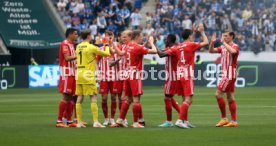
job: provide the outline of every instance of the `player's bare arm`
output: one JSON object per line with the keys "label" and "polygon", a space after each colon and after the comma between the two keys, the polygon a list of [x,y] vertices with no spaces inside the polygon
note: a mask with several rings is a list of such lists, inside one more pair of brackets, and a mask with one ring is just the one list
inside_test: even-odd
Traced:
{"label": "player's bare arm", "polygon": [[157,49],[157,53],[160,58],[165,58],[163,57],[169,56],[166,52],[159,49]]}
{"label": "player's bare arm", "polygon": [[151,49],[150,49],[148,54],[156,54],[157,53],[157,49],[155,45],[154,44],[154,40],[152,36],[148,39],[150,40],[148,41],[151,46]]}
{"label": "player's bare arm", "polygon": [[110,52],[111,54],[115,54],[116,52],[115,48],[113,47],[115,46],[114,43],[115,45],[114,40],[114,36],[113,32],[110,32],[109,40]]}
{"label": "player's bare arm", "polygon": [[109,60],[109,66],[112,67],[119,63],[119,61],[122,59],[120,58],[116,60],[112,59]]}
{"label": "player's bare arm", "polygon": [[194,41],[197,30],[197,27],[195,23],[192,25],[192,32],[193,30],[192,37],[193,42]]}
{"label": "player's bare arm", "polygon": [[125,55],[125,51],[121,51],[119,48],[118,50],[117,43],[118,42],[114,43],[113,48],[114,46],[114,49],[118,55],[122,56]]}
{"label": "player's bare arm", "polygon": [[76,56],[70,56],[70,55],[65,53],[64,56],[65,60],[67,61],[71,61],[76,59]]}
{"label": "player's bare arm", "polygon": [[109,46],[105,46],[104,45],[105,49],[104,51],[99,49],[98,46],[95,53],[98,55],[106,57],[110,55],[110,47]]}
{"label": "player's bare arm", "polygon": [[236,54],[237,52],[234,48],[227,44],[224,39],[223,36],[222,37],[221,41],[223,45],[224,45],[228,52],[232,54]]}
{"label": "player's bare arm", "polygon": [[209,42],[207,37],[204,31],[204,27],[203,24],[200,24],[198,29],[201,34],[202,38],[203,38],[203,42],[200,43],[200,47],[202,47],[208,45]]}
{"label": "player's bare arm", "polygon": [[210,45],[209,46],[209,53],[218,53],[218,49],[214,47],[214,45],[216,41],[216,34],[215,32],[212,36]]}

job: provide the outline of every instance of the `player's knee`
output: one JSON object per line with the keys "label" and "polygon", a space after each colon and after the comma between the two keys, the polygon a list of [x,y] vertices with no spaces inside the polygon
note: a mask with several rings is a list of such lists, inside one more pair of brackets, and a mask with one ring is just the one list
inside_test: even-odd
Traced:
{"label": "player's knee", "polygon": [[139,103],[140,101],[141,100],[137,97],[134,97],[133,99],[133,103]]}
{"label": "player's knee", "polygon": [[107,102],[107,98],[102,98],[102,103],[106,103]]}
{"label": "player's knee", "polygon": [[165,98],[170,99],[174,96],[173,95],[167,94],[165,94]]}
{"label": "player's knee", "polygon": [[114,102],[116,102],[116,97],[111,97],[111,101]]}
{"label": "player's knee", "polygon": [[186,99],[185,102],[189,104],[190,105],[191,105],[193,101],[191,100],[193,99]]}
{"label": "player's knee", "polygon": [[222,95],[218,90],[215,94],[215,96],[217,99],[222,97]]}
{"label": "player's knee", "polygon": [[229,102],[235,101],[235,98],[232,96],[227,96],[228,103]]}

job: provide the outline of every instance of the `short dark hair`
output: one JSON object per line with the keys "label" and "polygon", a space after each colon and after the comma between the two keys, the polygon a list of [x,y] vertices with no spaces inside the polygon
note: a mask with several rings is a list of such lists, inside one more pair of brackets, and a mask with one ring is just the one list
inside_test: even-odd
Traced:
{"label": "short dark hair", "polygon": [[192,30],[190,29],[185,29],[182,33],[182,37],[185,41],[186,40],[188,39],[191,34],[192,36]]}
{"label": "short dark hair", "polygon": [[68,36],[78,30],[74,28],[68,28],[66,31],[65,35],[66,39]]}
{"label": "short dark hair", "polygon": [[167,38],[171,43],[175,43],[176,41],[176,35],[174,34],[169,34],[167,37]]}
{"label": "short dark hair", "polygon": [[133,40],[138,36],[142,33],[141,32],[140,30],[134,30],[132,33],[132,40]]}
{"label": "short dark hair", "polygon": [[120,37],[121,37],[122,32],[118,32],[117,36]]}
{"label": "short dark hair", "polygon": [[233,37],[233,41],[235,38],[235,33],[232,31],[228,30],[224,30],[223,33],[229,33],[229,35]]}
{"label": "short dark hair", "polygon": [[84,40],[87,39],[88,35],[92,34],[91,33],[91,30],[89,29],[85,29],[83,30],[82,30],[80,34],[82,39]]}

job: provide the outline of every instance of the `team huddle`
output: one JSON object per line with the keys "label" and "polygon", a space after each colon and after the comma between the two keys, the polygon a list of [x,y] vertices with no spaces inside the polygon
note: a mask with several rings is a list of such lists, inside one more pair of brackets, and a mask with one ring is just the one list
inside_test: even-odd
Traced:
{"label": "team huddle", "polygon": [[[166,71],[166,81],[164,87],[164,101],[167,120],[158,127],[171,127],[174,125],[172,121],[172,111],[173,107],[179,114],[174,126],[187,129],[196,127],[188,121],[188,111],[193,101],[194,89],[194,60],[195,52],[202,47],[209,45],[209,53],[221,53],[222,75],[216,94],[217,103],[221,112],[221,120],[215,125],[218,127],[237,127],[236,114],[236,103],[234,97],[235,82],[237,77],[237,60],[239,53],[239,46],[233,42],[235,35],[233,31],[226,31],[222,34],[221,41],[222,45],[218,47],[213,47],[217,39],[215,32],[212,37],[210,44],[205,34],[203,25],[193,26],[193,30],[187,29],[182,32],[183,43],[177,43],[175,34],[169,34],[166,38],[166,48],[161,50],[155,46],[155,41],[154,36],[150,36],[144,43],[141,31],[135,30],[136,31],[126,30],[119,34],[116,40],[113,33],[108,31],[104,34],[105,38],[91,45],[92,37],[90,30],[83,30],[79,33],[83,41],[75,48],[73,43],[78,37],[77,29],[71,28],[67,29],[66,34],[66,39],[60,44],[60,75],[59,92],[64,96],[59,103],[58,119],[55,127],[72,127],[86,127],[87,123],[82,120],[82,105],[84,96],[90,96],[93,128],[116,127],[122,127],[145,128],[145,122],[141,103],[140,101],[143,94],[143,87],[142,83],[143,73],[143,56],[147,54],[158,54],[160,58],[166,57],[165,69]],[[98,119],[98,111],[97,98],[98,90],[102,97],[101,105],[104,117],[104,122],[100,123]],[[129,125],[126,118],[129,108],[132,103],[133,120],[133,124]],[[223,97],[224,93],[226,94],[231,115],[231,121],[227,119],[226,112],[226,105]],[[202,42],[194,42],[196,31],[201,34]],[[180,106],[174,98],[176,94],[182,97],[183,100]],[[108,93],[111,97],[110,117],[108,110]],[[115,122],[115,117],[117,106],[120,112],[118,118]],[[72,118],[74,112],[74,120]]]}

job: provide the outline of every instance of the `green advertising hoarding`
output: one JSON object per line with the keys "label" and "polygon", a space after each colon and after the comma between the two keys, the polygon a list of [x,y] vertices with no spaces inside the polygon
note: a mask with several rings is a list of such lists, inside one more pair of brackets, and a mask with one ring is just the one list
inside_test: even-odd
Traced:
{"label": "green advertising hoarding", "polygon": [[44,0],[1,0],[0,3],[1,10],[0,11],[0,19],[1,17],[0,26],[0,33],[7,47],[27,49],[44,49],[57,48],[62,40],[62,37],[58,31],[57,27],[54,23],[48,11]]}

